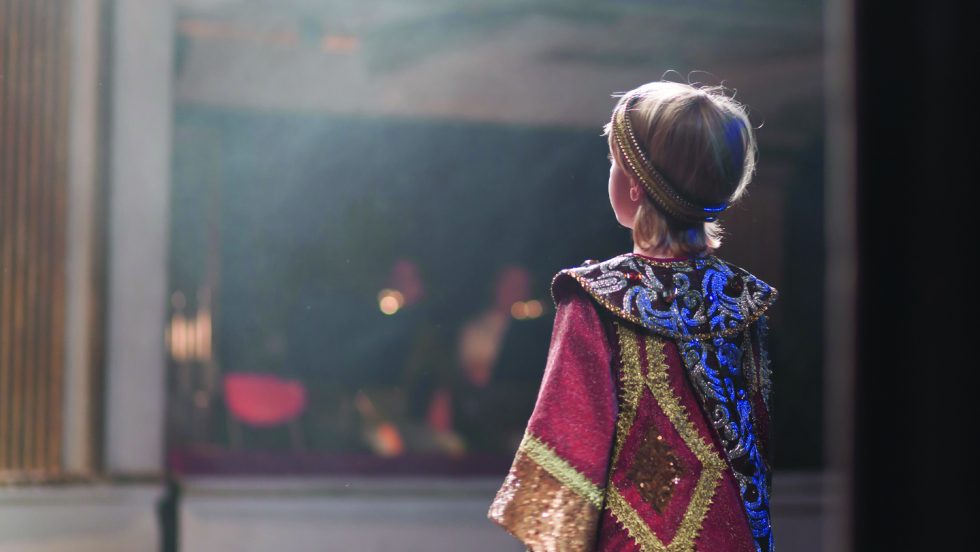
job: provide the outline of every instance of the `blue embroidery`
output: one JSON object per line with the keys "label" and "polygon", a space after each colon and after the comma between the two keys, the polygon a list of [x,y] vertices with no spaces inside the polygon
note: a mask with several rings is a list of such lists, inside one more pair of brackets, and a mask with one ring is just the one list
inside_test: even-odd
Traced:
{"label": "blue embroidery", "polygon": [[748,273],[713,256],[697,257],[690,261],[655,265],[628,253],[605,261],[560,271],[553,283],[563,274],[571,276],[618,314],[661,334],[680,339],[688,339],[696,335],[706,336],[736,333],[760,316],[776,297],[776,291],[767,284]]}
{"label": "blue embroidery", "polygon": [[736,341],[737,337],[716,337],[708,341],[694,339],[686,342],[682,356],[689,379],[693,385],[702,404],[719,436],[723,448],[739,485],[740,494],[758,552],[774,552],[774,547],[770,518],[769,493],[766,475],[767,467],[759,450],[752,415],[752,407],[744,388],[744,379],[740,376],[743,354],[751,354],[751,351],[743,351]]}

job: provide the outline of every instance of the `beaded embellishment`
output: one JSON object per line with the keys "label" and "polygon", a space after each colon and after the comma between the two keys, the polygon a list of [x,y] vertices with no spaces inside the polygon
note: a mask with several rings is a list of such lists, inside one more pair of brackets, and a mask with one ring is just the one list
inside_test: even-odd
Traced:
{"label": "beaded embellishment", "polygon": [[616,315],[645,327],[658,334],[680,340],[703,339],[737,334],[762,315],[778,296],[776,289],[737,266],[710,255],[693,258],[687,261],[665,262],[653,261],[628,252],[602,262],[592,262],[559,271],[551,281],[552,302],[557,306],[557,294],[566,279],[574,279],[601,304]]}

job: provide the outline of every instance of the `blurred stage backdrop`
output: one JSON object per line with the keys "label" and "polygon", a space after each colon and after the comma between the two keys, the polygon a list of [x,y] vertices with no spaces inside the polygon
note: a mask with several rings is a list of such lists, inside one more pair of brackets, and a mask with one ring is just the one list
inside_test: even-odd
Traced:
{"label": "blurred stage backdrop", "polygon": [[554,313],[548,286],[557,270],[632,250],[628,229],[618,227],[609,204],[607,146],[601,133],[619,93],[659,78],[729,86],[748,107],[759,139],[759,170],[746,199],[722,218],[728,235],[719,254],[776,285],[782,295],[772,311],[774,522],[781,548],[803,552],[820,549],[824,514],[823,403],[825,103],[823,4],[809,0],[0,0],[0,417],[0,552],[15,551],[519,550],[517,542],[485,518],[526,427],[545,367]]}
{"label": "blurred stage backdrop", "polygon": [[554,310],[547,288],[557,269],[631,250],[628,230],[617,226],[607,201],[607,147],[601,131],[615,100],[609,95],[661,77],[730,86],[748,107],[760,141],[760,169],[747,199],[724,220],[729,235],[720,253],[772,282],[783,294],[773,314],[775,461],[778,468],[820,468],[823,121],[822,49],[818,4],[754,2],[307,2],[183,1],[176,26],[173,180],[170,241],[169,408],[169,466],[180,473],[329,473],[333,472],[494,474],[506,469],[524,430],[544,368]]}

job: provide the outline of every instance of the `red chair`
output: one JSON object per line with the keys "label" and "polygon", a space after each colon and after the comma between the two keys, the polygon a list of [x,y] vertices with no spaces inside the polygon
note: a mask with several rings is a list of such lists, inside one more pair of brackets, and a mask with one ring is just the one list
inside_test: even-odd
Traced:
{"label": "red chair", "polygon": [[[242,373],[226,373],[223,378],[225,401],[233,419],[243,424],[255,427],[273,427],[288,424],[292,443],[294,449],[303,449],[302,431],[297,421],[307,406],[307,395],[305,386],[300,381],[281,378],[272,374]],[[232,445],[237,449],[241,444],[240,428],[232,428]]]}

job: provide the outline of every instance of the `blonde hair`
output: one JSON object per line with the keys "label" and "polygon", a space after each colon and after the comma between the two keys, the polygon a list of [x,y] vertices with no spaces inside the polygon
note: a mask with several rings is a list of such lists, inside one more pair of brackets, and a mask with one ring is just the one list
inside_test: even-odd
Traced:
{"label": "blonde hair", "polygon": [[[620,95],[614,113],[626,99],[634,95],[640,97],[626,114],[630,119],[638,144],[656,168],[679,193],[700,203],[734,203],[743,195],[755,172],[757,149],[754,133],[744,107],[726,94],[727,89],[722,85],[700,87],[672,81],[654,81]],[[677,250],[685,254],[696,254],[716,249],[721,246],[722,228],[718,221],[690,223],[681,221],[662,212],[644,191],[633,222],[632,235],[634,241],[644,249],[664,248]],[[616,146],[611,121],[603,127],[603,135],[608,137],[610,150],[624,170],[629,170]]]}

